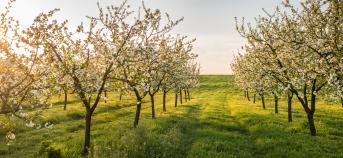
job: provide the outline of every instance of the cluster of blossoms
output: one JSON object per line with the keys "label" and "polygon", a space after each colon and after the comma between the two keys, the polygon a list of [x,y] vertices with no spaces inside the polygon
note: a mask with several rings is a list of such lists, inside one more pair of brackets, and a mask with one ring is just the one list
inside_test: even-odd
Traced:
{"label": "cluster of blossoms", "polygon": [[342,34],[343,24],[343,3],[339,0],[307,0],[301,3],[301,8],[299,9],[290,4],[287,0],[282,3],[282,11],[278,6],[273,14],[266,12],[266,16],[259,16],[256,20],[256,25],[246,24],[237,24],[237,30],[248,42],[245,47],[245,53],[237,56],[231,66],[234,72],[237,84],[246,91],[252,91],[261,95],[268,93],[277,96],[287,93],[291,101],[293,95],[298,99],[302,106],[308,117],[310,132],[312,136],[316,135],[316,131],[314,121],[314,114],[316,107],[316,99],[318,95],[329,94],[341,98],[343,94],[343,66],[342,44],[343,38]]}

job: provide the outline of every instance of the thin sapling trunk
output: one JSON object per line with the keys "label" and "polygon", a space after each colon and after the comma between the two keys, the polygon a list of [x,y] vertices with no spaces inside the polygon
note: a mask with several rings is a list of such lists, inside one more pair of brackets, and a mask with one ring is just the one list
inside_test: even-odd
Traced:
{"label": "thin sapling trunk", "polygon": [[166,99],[167,91],[165,90],[163,90],[163,112],[166,112]]}
{"label": "thin sapling trunk", "polygon": [[287,96],[288,100],[288,122],[292,122],[292,103],[293,93],[292,92],[288,92],[288,98]]}
{"label": "thin sapling trunk", "polygon": [[67,108],[68,96],[68,94],[67,89],[65,86],[64,93],[64,110],[68,109]]}
{"label": "thin sapling trunk", "polygon": [[184,99],[186,103],[187,101],[187,93],[185,88],[184,93]]}
{"label": "thin sapling trunk", "polygon": [[260,94],[261,98],[262,104],[263,109],[266,109],[265,102],[264,94]]}
{"label": "thin sapling trunk", "polygon": [[182,91],[181,87],[179,91],[180,97],[180,104],[182,104]]}
{"label": "thin sapling trunk", "polygon": [[149,93],[151,101],[151,105],[152,115],[152,119],[155,119],[156,118],[155,113],[155,105],[154,94],[150,93]]}
{"label": "thin sapling trunk", "polygon": [[175,105],[173,106],[177,107],[178,99],[178,93],[179,92],[175,91]]}
{"label": "thin sapling trunk", "polygon": [[274,99],[275,107],[275,113],[278,114],[278,102],[279,98],[278,97],[275,93],[274,95]]}

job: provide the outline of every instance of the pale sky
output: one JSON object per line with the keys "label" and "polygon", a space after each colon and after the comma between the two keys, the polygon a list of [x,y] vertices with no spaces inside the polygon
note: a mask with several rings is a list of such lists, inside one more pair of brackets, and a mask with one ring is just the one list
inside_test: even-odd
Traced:
{"label": "pale sky", "polygon": [[[231,72],[229,65],[232,60],[235,52],[243,46],[245,41],[240,36],[235,29],[235,22],[234,17],[245,17],[246,21],[253,22],[253,18],[263,13],[262,8],[272,13],[276,6],[281,4],[282,0],[145,0],[146,6],[155,9],[159,9],[163,12],[168,12],[173,19],[184,17],[184,21],[175,28],[173,32],[186,35],[198,39],[195,43],[193,52],[199,54],[198,61],[201,66],[201,74],[230,74]],[[119,4],[123,0],[17,0],[12,11],[12,15],[20,21],[21,25],[26,26],[31,23],[33,19],[38,13],[56,8],[60,8],[61,10],[56,17],[61,20],[68,19],[70,24],[76,26],[82,21],[86,20],[85,15],[96,16],[98,12],[96,4],[99,1],[102,6],[113,4]],[[141,0],[129,0],[129,4],[131,4],[134,9],[141,4]],[[0,9],[3,9],[4,4],[9,0],[0,0]],[[299,0],[291,0],[292,3],[298,3]]]}

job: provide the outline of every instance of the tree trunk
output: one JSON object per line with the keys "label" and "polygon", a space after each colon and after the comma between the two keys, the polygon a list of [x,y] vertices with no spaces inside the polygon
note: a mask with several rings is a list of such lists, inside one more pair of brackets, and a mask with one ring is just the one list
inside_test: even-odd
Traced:
{"label": "tree trunk", "polygon": [[309,123],[309,127],[311,136],[316,136],[316,130],[314,122],[314,114],[310,112],[311,113],[307,113],[307,115]]}
{"label": "tree trunk", "polygon": [[246,92],[248,101],[250,101],[249,93],[248,89]]}
{"label": "tree trunk", "polygon": [[167,91],[164,90],[163,93],[163,112],[166,112],[166,97]]}
{"label": "tree trunk", "polygon": [[151,105],[152,115],[152,119],[153,119],[157,118],[155,116],[155,108],[154,104],[155,106],[154,101],[154,95],[153,94],[149,94],[151,99]]}
{"label": "tree trunk", "polygon": [[105,96],[104,100],[106,104],[107,102],[107,92],[108,91],[104,90],[104,98]]}
{"label": "tree trunk", "polygon": [[119,99],[121,102],[122,98],[122,93],[120,92]]}
{"label": "tree trunk", "polygon": [[256,94],[254,93],[253,99],[253,103],[257,102],[256,101]]}
{"label": "tree trunk", "polygon": [[339,98],[341,99],[341,105],[343,108],[343,97]]}
{"label": "tree trunk", "polygon": [[275,113],[278,114],[278,97],[275,93],[274,95],[275,109]]}
{"label": "tree trunk", "polygon": [[315,96],[314,91],[312,88],[311,97],[311,108],[308,114],[306,115],[308,115],[309,125],[311,136],[316,136],[316,130],[314,120],[314,114],[316,107],[315,109],[316,104],[315,106],[316,100],[316,94]]}
{"label": "tree trunk", "polygon": [[187,101],[187,93],[185,89],[184,91],[184,99],[186,103]]}
{"label": "tree trunk", "polygon": [[262,105],[263,109],[266,109],[265,102],[264,94],[261,94]]}
{"label": "tree trunk", "polygon": [[247,92],[248,91],[244,90],[244,95],[245,99],[247,96]]}
{"label": "tree trunk", "polygon": [[292,103],[293,93],[292,92],[288,92],[288,122],[292,122]]}
{"label": "tree trunk", "polygon": [[188,100],[190,101],[191,99],[189,89],[187,89]]}
{"label": "tree trunk", "polygon": [[181,87],[179,91],[180,97],[180,104],[182,104],[182,91]]}
{"label": "tree trunk", "polygon": [[91,122],[92,112],[89,110],[88,109],[86,114],[85,121],[86,121],[85,132],[84,145],[83,152],[84,154],[88,154],[89,153],[90,145],[90,138]]}
{"label": "tree trunk", "polygon": [[178,93],[179,92],[175,91],[175,107],[177,107],[178,99]]}
{"label": "tree trunk", "polygon": [[134,121],[134,127],[135,129],[138,125],[140,116],[141,108],[142,102],[141,104],[141,99],[137,99],[137,103],[135,116]]}
{"label": "tree trunk", "polygon": [[64,110],[68,109],[67,108],[68,94],[67,90],[65,87],[64,94]]}

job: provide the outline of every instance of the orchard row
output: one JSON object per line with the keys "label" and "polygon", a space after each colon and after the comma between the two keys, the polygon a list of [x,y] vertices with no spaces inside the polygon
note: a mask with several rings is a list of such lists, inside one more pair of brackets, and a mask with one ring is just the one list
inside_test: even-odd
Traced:
{"label": "orchard row", "polygon": [[[157,92],[164,92],[164,110],[166,110],[165,103],[165,97],[168,92],[175,92],[176,96],[184,92],[189,98],[189,89],[198,85],[199,66],[195,61],[197,56],[191,52],[194,40],[182,35],[173,35],[170,31],[184,19],[172,20],[168,14],[163,14],[158,10],[147,8],[143,3],[138,11],[132,10],[125,0],[120,6],[108,6],[104,8],[98,4],[99,15],[94,17],[87,17],[88,21],[84,22],[73,31],[66,21],[60,21],[53,19],[59,10],[57,9],[38,15],[29,27],[25,29],[20,28],[19,23],[13,17],[9,16],[13,1],[10,1],[0,17],[0,108],[1,118],[0,127],[8,130],[8,139],[15,139],[14,130],[11,122],[14,118],[26,121],[28,125],[34,127],[33,119],[37,117],[43,111],[51,106],[51,97],[61,94],[71,92],[77,95],[82,102],[85,110],[85,136],[84,153],[88,153],[90,142],[91,122],[93,113],[101,100],[107,101],[107,92],[130,93],[134,94],[137,103],[133,127],[138,126],[142,105],[142,99],[149,95],[151,100],[152,118],[155,118],[155,112],[154,97]],[[174,105],[177,106],[177,99]]]}
{"label": "orchard row", "polygon": [[292,122],[292,99],[294,95],[300,103],[307,115],[310,133],[314,137],[316,134],[314,116],[316,109],[316,100],[318,96],[335,98],[340,100],[343,106],[343,21],[343,3],[339,0],[307,0],[301,3],[299,8],[292,5],[287,0],[282,3],[282,7],[277,7],[274,13],[269,13],[265,11],[266,15],[257,17],[255,25],[245,24],[244,19],[240,25],[237,21],[237,30],[247,41],[245,48],[245,53],[237,55],[231,65],[234,72],[237,85],[243,89],[247,96],[249,91],[261,96],[264,109],[264,95],[269,94],[275,97],[275,113],[278,113],[278,98],[284,95],[288,97],[288,119]]}

